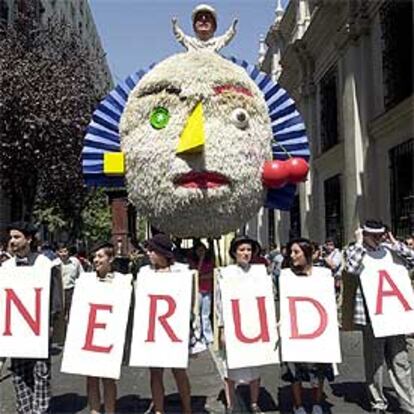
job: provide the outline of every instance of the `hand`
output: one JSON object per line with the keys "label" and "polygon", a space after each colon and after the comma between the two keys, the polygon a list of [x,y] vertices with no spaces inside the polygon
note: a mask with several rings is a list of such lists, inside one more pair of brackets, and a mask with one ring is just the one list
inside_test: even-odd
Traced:
{"label": "hand", "polygon": [[234,19],[232,25],[233,29],[236,29],[236,27],[238,23],[238,19],[236,19],[238,18]]}
{"label": "hand", "polygon": [[355,239],[357,244],[362,244],[363,240],[363,232],[362,228],[358,228],[355,232]]}
{"label": "hand", "polygon": [[219,347],[222,349],[226,348],[225,347],[225,339],[224,328],[218,328],[220,329],[219,332]]}
{"label": "hand", "polygon": [[394,244],[398,243],[398,242],[390,231],[389,233],[388,231],[387,236],[387,237],[392,244]]}
{"label": "hand", "polygon": [[327,257],[324,257],[325,264],[332,270],[335,268],[335,265],[332,260]]}
{"label": "hand", "polygon": [[177,19],[178,18],[174,16],[173,18],[172,16],[172,24],[175,25],[176,25],[178,21]]}

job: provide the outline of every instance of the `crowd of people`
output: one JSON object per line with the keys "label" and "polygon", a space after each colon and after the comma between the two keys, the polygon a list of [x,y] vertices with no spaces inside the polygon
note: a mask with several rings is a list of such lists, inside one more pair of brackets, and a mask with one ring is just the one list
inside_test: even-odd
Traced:
{"label": "crowd of people", "polygon": [[[234,264],[226,266],[242,277],[249,277],[253,264],[265,265],[274,282],[275,299],[278,300],[280,274],[287,270],[300,277],[311,277],[317,275],[334,278],[337,297],[343,311],[340,324],[344,330],[359,329],[363,334],[365,370],[368,394],[372,408],[378,413],[385,413],[388,403],[383,391],[383,365],[387,364],[392,385],[399,399],[402,412],[414,413],[414,393],[405,335],[400,335],[378,338],[374,336],[363,293],[358,279],[363,267],[364,256],[370,251],[388,252],[401,260],[409,270],[414,268],[413,236],[409,236],[403,241],[398,241],[381,222],[371,220],[355,232],[355,240],[340,252],[333,239],[329,239],[321,246],[305,238],[292,240],[279,251],[274,244],[266,255],[259,243],[245,235],[236,237],[231,243],[229,254]],[[178,249],[167,235],[160,233],[143,243],[143,259],[131,261],[131,266],[138,278],[141,271],[149,268],[156,277],[157,273],[168,272],[178,273],[184,269],[192,269],[198,272],[198,284],[197,289],[199,309],[194,312],[193,318],[198,318],[198,331],[192,328],[190,346],[199,343],[204,344],[195,353],[206,349],[214,342],[213,313],[217,314],[218,337],[225,368],[224,384],[226,400],[226,412],[231,413],[235,410],[235,387],[241,382],[250,385],[250,412],[259,413],[260,367],[229,369],[226,362],[226,342],[220,292],[220,283],[213,284],[225,275],[216,267],[213,243],[195,240],[191,249]],[[34,249],[36,229],[28,223],[18,222],[10,224],[8,248],[0,253],[2,267],[34,266],[43,261],[52,261],[50,318],[51,336],[54,323],[59,316],[68,324],[73,293],[78,278],[82,272],[92,272],[100,282],[107,282],[123,276],[112,268],[116,251],[110,242],[100,243],[91,250],[92,260],[88,260],[85,254],[75,254],[66,243],[58,244],[55,249],[46,244],[38,249]],[[16,397],[16,412],[21,413],[47,413],[50,409],[50,359],[34,359],[12,358],[10,366]],[[302,382],[309,382],[312,388],[313,403],[312,414],[322,414],[323,385],[325,380],[334,381],[334,370],[331,364],[297,362],[283,363],[283,378],[292,384],[293,410],[294,414],[306,414],[302,400]],[[86,389],[91,413],[96,414],[100,412],[101,402],[101,383],[104,409],[106,413],[115,413],[117,388],[115,380],[104,378],[86,377]],[[163,368],[153,366],[150,370],[150,381],[152,397],[151,411],[158,414],[164,412],[164,401]],[[181,399],[183,413],[191,413],[191,394],[190,379],[185,368],[172,368],[173,373]]]}

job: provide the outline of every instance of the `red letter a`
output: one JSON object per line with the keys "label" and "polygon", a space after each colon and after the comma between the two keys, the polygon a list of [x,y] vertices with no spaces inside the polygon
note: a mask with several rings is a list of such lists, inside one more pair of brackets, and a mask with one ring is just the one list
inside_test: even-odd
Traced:
{"label": "red letter a", "polygon": [[18,310],[30,327],[36,336],[40,336],[41,322],[41,294],[42,288],[35,288],[35,318],[32,318],[28,311],[19,298],[15,293],[13,289],[5,289],[6,296],[5,323],[5,330],[3,334],[5,336],[11,336],[11,303],[13,302]]}
{"label": "red letter a", "polygon": [[247,343],[253,343],[262,340],[262,342],[269,342],[269,334],[267,321],[266,314],[265,297],[257,297],[256,299],[257,301],[260,325],[260,333],[256,337],[250,338],[246,337],[243,333],[241,329],[241,320],[239,299],[231,299],[232,306],[232,310],[234,322],[235,330],[235,334],[237,338],[240,342]]}
{"label": "red letter a", "polygon": [[167,321],[170,316],[174,314],[176,307],[176,303],[172,297],[168,295],[149,295],[150,300],[149,321],[148,333],[147,338],[145,342],[155,342],[155,322],[157,311],[157,301],[162,300],[166,301],[168,305],[168,311],[163,315],[158,317],[159,322],[160,322],[167,334],[173,342],[182,342],[175,334],[173,330]]}
{"label": "red letter a", "polygon": [[[393,280],[386,270],[379,270],[379,283],[377,296],[376,309],[376,314],[383,314],[383,297],[388,296],[396,296],[402,304],[406,312],[412,310],[407,301],[401,292],[397,287]],[[386,291],[384,289],[384,279],[386,279],[391,289]]]}
{"label": "red letter a", "polygon": [[[289,309],[291,324],[291,335],[290,339],[313,339],[321,335],[325,330],[327,326],[327,319],[328,321],[327,313],[325,309],[321,304],[321,303],[312,298],[308,297],[288,297],[289,303]],[[320,318],[320,323],[318,328],[313,332],[300,334],[298,327],[296,302],[308,302],[312,304],[317,310],[319,314]]]}

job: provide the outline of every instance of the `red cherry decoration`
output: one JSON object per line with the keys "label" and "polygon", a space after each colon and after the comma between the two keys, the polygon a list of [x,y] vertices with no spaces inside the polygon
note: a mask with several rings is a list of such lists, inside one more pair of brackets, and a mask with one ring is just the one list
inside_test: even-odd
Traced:
{"label": "red cherry decoration", "polygon": [[291,183],[297,183],[305,181],[309,170],[309,166],[307,162],[302,158],[292,157],[285,161],[289,174],[288,177],[288,181]]}
{"label": "red cherry decoration", "polygon": [[265,186],[269,188],[280,188],[284,186],[288,182],[289,178],[290,171],[285,161],[277,160],[271,161],[265,161],[263,168],[262,177],[262,181]]}

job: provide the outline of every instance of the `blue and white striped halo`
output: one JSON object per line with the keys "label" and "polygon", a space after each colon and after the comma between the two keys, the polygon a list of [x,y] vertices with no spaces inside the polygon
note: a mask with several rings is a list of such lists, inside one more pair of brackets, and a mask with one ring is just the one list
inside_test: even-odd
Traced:
{"label": "blue and white striped halo", "polygon": [[[85,137],[82,153],[82,167],[86,184],[91,186],[112,187],[124,187],[124,177],[105,175],[103,170],[104,164],[103,160],[105,152],[120,152],[119,122],[129,95],[138,82],[154,65],[152,65],[146,70],[141,70],[131,75],[124,81],[119,83],[101,102],[94,112]],[[310,155],[309,146],[303,119],[297,110],[294,102],[284,90],[266,74],[247,62],[233,57],[228,59],[245,69],[250,77],[262,91],[267,104],[273,135],[272,151],[274,159],[284,160],[290,156],[299,157],[309,160]],[[290,210],[296,190],[296,185],[288,184],[281,189],[268,189],[265,207],[283,210]]]}

